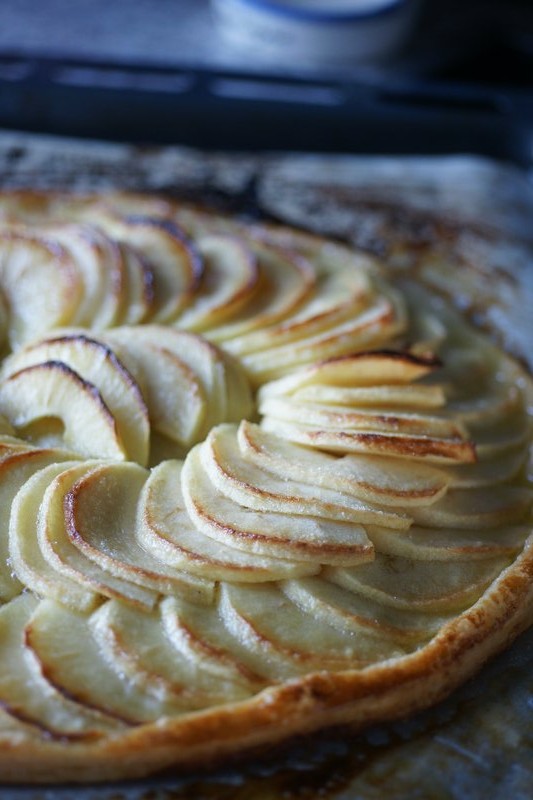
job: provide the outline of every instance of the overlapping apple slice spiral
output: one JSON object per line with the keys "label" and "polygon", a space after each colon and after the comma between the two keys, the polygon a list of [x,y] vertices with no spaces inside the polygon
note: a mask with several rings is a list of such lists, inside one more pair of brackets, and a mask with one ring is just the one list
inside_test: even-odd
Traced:
{"label": "overlapping apple slice spiral", "polygon": [[42,195],[21,192],[0,195],[0,293],[0,327],[12,347],[18,347],[59,327],[84,327],[96,332],[119,326],[158,322],[203,335],[237,357],[255,386],[314,360],[381,345],[405,329],[406,321],[404,304],[399,294],[383,283],[373,261],[346,248],[309,237],[280,233],[266,227],[251,227],[182,206],[111,195],[106,199],[90,196]]}
{"label": "overlapping apple slice spiral", "polygon": [[[446,620],[472,604],[516,555],[531,530],[531,492],[527,474],[531,437],[531,387],[523,371],[436,302],[410,286],[399,292],[387,286],[369,261],[340,246],[286,229],[246,225],[162,200],[119,195],[71,198],[23,194],[0,197],[6,226],[0,237],[0,285],[7,303],[0,310],[14,353],[4,362],[0,394],[0,594],[0,731],[76,741],[112,736],[129,726],[243,699],[267,686],[315,670],[353,669],[405,654],[425,644]],[[261,424],[254,423],[250,383],[256,388]]]}

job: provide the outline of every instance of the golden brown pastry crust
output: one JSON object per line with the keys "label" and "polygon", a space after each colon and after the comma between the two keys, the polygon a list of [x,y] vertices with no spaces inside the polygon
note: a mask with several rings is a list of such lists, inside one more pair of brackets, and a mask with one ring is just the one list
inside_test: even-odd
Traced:
{"label": "golden brown pastry crust", "polygon": [[533,622],[533,534],[518,558],[489,588],[475,605],[444,626],[431,642],[413,654],[363,670],[334,673],[319,672],[267,689],[248,701],[190,715],[184,720],[164,720],[145,725],[93,745],[57,742],[25,741],[19,744],[3,740],[0,745],[0,774],[5,782],[88,782],[143,777],[171,767],[177,771],[199,766],[220,764],[227,756],[239,755],[330,726],[348,725],[355,730],[379,721],[391,720],[425,708],[441,700],[478,670],[486,660],[503,649]]}

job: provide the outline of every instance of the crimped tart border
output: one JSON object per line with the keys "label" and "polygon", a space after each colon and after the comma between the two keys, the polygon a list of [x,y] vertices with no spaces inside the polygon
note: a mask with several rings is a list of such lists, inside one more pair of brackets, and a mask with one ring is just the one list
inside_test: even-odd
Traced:
{"label": "crimped tart border", "polygon": [[160,720],[93,744],[32,741],[16,742],[0,740],[0,779],[10,783],[79,783],[142,778],[170,768],[180,772],[203,765],[215,766],[228,757],[278,744],[293,737],[329,727],[348,725],[354,731],[376,722],[388,721],[426,708],[445,698],[451,691],[470,677],[490,658],[503,649],[533,622],[533,531],[519,556],[493,583],[473,606],[445,625],[428,644],[415,653],[361,670],[350,670],[337,673],[319,672],[266,689],[250,700],[188,715],[184,718]]}

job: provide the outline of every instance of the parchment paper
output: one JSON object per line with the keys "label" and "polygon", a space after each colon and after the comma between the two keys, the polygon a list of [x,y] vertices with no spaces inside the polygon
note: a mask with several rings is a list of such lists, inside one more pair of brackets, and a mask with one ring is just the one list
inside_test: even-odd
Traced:
{"label": "parchment paper", "polygon": [[[521,358],[533,367],[533,189],[525,174],[513,167],[470,156],[431,158],[399,158],[332,156],[207,154],[182,148],[145,148],[58,139],[0,132],[0,186],[5,187],[161,190],[253,216],[261,214],[344,238],[391,260],[398,270],[406,269],[436,241],[444,257],[461,261],[466,280],[453,299]],[[411,719],[373,729],[360,736],[334,732],[295,744],[259,760],[213,774],[208,779],[199,775],[110,787],[0,788],[1,800],[56,800],[75,797],[84,800],[186,800],[258,800],[322,798],[341,800],[411,799],[436,800],[529,800],[533,794],[533,634],[531,630],[446,702]]]}

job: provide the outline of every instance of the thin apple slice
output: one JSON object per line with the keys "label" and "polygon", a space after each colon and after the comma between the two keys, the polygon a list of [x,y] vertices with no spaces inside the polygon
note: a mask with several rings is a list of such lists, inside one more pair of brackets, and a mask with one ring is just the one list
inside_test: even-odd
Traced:
{"label": "thin apple slice", "polygon": [[117,244],[92,225],[61,222],[42,225],[40,229],[68,252],[83,282],[83,291],[70,324],[88,327],[98,330],[108,327],[117,323],[119,311],[124,303],[126,287],[126,270],[122,254]]}
{"label": "thin apple slice", "polygon": [[[202,440],[213,426],[230,418],[246,416],[252,409],[251,389],[239,365],[229,356],[197,335],[157,325],[146,325],[135,327],[121,327],[108,332],[105,338],[121,359],[125,355],[147,398],[153,423],[157,431],[185,446]],[[168,382],[174,382],[173,390],[169,390]]]}
{"label": "thin apple slice", "polygon": [[478,396],[467,400],[452,402],[449,406],[449,411],[455,418],[463,420],[472,430],[500,425],[520,414],[524,414],[524,397],[518,385],[502,386],[497,384],[489,387]]}
{"label": "thin apple slice", "polygon": [[[318,279],[316,292],[305,300],[303,304],[278,322],[273,324],[268,324],[258,329],[254,328],[247,333],[243,333],[226,341],[225,346],[228,350],[238,356],[264,350],[315,335],[342,323],[355,313],[357,309],[364,306],[369,289],[368,280],[359,272],[348,272],[335,273]],[[223,331],[214,331],[214,339],[223,338]]]}
{"label": "thin apple slice", "polygon": [[109,348],[99,341],[82,334],[70,334],[58,336],[52,336],[19,350],[4,363],[2,373],[7,378],[25,368],[52,361],[61,362],[75,372],[80,378],[98,388],[102,398],[115,420],[119,437],[127,449],[128,458],[142,464],[146,464],[148,457],[149,436],[150,428],[147,409],[140,388],[129,372]]}
{"label": "thin apple slice", "polygon": [[474,464],[470,464],[445,467],[444,470],[448,478],[450,488],[477,488],[512,481],[523,468],[528,457],[528,453],[524,448],[519,446],[489,460],[481,460]]}
{"label": "thin apple slice", "polygon": [[202,465],[200,454],[201,445],[197,445],[188,455],[185,461],[182,474],[182,489],[187,512],[202,533],[227,545],[250,553],[324,564],[355,564],[372,558],[372,548],[363,527],[355,524],[321,519],[316,517],[252,511],[228,499],[215,490]]}
{"label": "thin apple slice", "polygon": [[257,655],[261,654],[265,661],[276,664],[281,679],[308,672],[314,669],[354,669],[384,659],[404,654],[403,646],[387,637],[381,637],[374,632],[357,631],[335,627],[329,624],[317,624],[316,616],[303,610],[275,585],[269,584],[251,587],[223,583],[221,587],[221,615],[227,628],[246,647]]}
{"label": "thin apple slice", "polygon": [[95,713],[58,692],[47,682],[32,654],[25,646],[25,628],[39,603],[37,598],[27,593],[0,608],[0,702],[3,708],[13,719],[25,722],[49,738],[72,740],[94,740],[106,733],[123,727],[115,720],[102,714]]}
{"label": "thin apple slice", "polygon": [[134,250],[126,244],[119,244],[124,264],[125,284],[124,300],[117,319],[118,324],[133,325],[141,323],[151,314],[153,307],[153,274],[149,264]]}
{"label": "thin apple slice", "polygon": [[[174,213],[174,202],[158,196],[123,190],[113,190],[93,194],[79,195],[75,198],[74,213],[93,214],[95,208],[117,215],[127,216],[131,215],[155,218],[170,218]],[[72,202],[67,202],[67,210],[72,207]],[[70,194],[67,201],[71,201]]]}
{"label": "thin apple slice", "polygon": [[[25,452],[36,449],[32,444],[13,435],[13,436],[8,433],[0,433],[0,463],[6,458],[8,458],[17,453]],[[14,432],[9,423],[5,422],[8,429]],[[0,417],[0,426],[2,426],[3,421]]]}
{"label": "thin apple slice", "polygon": [[310,387],[336,387],[348,389],[383,386],[406,386],[433,373],[441,365],[437,358],[417,357],[402,351],[382,350],[374,352],[364,352],[329,359],[309,366],[295,373],[271,382],[262,387],[259,394],[261,400],[271,397],[287,396]]}
{"label": "thin apple slice", "polygon": [[59,475],[74,466],[79,469],[79,463],[66,461],[58,464],[51,464],[35,472],[21,487],[14,498],[11,508],[9,528],[9,550],[12,567],[19,581],[40,596],[50,597],[78,610],[89,610],[95,606],[98,597],[93,592],[85,590],[72,580],[59,575],[44,558],[40,548],[36,533],[41,505],[44,495],[51,482]]}
{"label": "thin apple slice", "polygon": [[258,331],[287,318],[298,310],[303,303],[311,296],[316,284],[316,274],[307,260],[287,250],[269,245],[247,238],[246,242],[258,260],[261,274],[260,288],[243,310],[230,321],[209,331],[208,335],[211,340],[225,343],[226,350],[233,352],[234,344],[237,348],[236,338],[247,334],[252,331]]}
{"label": "thin apple slice", "polygon": [[440,561],[474,559],[484,559],[492,557],[510,557],[515,555],[522,547],[531,530],[530,525],[514,526],[510,525],[486,530],[475,530],[440,528],[427,528],[415,526],[400,535],[389,529],[375,527],[369,529],[369,534],[377,552],[393,556],[424,561]]}
{"label": "thin apple slice", "polygon": [[0,742],[4,745],[12,747],[17,745],[21,742],[34,744],[51,739],[52,735],[49,731],[44,731],[38,723],[32,723],[30,720],[21,718],[22,715],[14,711],[10,713],[4,708],[0,708]]}
{"label": "thin apple slice", "polygon": [[[141,612],[116,601],[109,601],[91,616],[89,624],[93,635],[109,665],[120,676],[125,675],[139,691],[146,692],[165,704],[166,713],[177,713],[187,710],[194,710],[220,703],[242,699],[249,694],[230,680],[214,682],[203,665],[192,666],[171,643],[164,630],[159,610],[149,613]],[[166,598],[167,601],[173,602],[173,598]]]}
{"label": "thin apple slice", "polygon": [[303,402],[293,397],[270,397],[259,403],[259,413],[264,416],[290,422],[295,422],[325,430],[360,431],[430,436],[445,439],[467,439],[466,428],[452,419],[427,414],[400,412],[395,410],[385,411],[381,409],[354,409],[348,406],[332,406]]}
{"label": "thin apple slice", "polygon": [[208,235],[198,239],[196,243],[205,266],[203,277],[199,290],[187,309],[181,315],[177,323],[179,328],[194,331],[203,331],[223,322],[237,313],[252,299],[259,286],[259,269],[253,253],[243,242],[236,238],[224,235]]}
{"label": "thin apple slice", "polygon": [[328,451],[347,454],[358,453],[428,461],[436,464],[475,463],[476,452],[472,442],[462,439],[446,439],[430,436],[389,433],[333,430],[319,430],[312,426],[266,417],[262,422],[263,429],[295,443],[314,447]]}
{"label": "thin apple slice", "polygon": [[173,352],[165,348],[148,344],[145,349],[146,359],[143,364],[143,373],[146,380],[148,401],[151,412],[152,424],[155,430],[185,447],[197,441],[200,429],[205,418],[208,399],[198,378],[189,366]]}
{"label": "thin apple slice", "polygon": [[413,514],[416,524],[431,527],[484,530],[501,526],[516,524],[522,522],[533,506],[533,492],[530,488],[502,485],[489,488],[463,490],[459,489],[451,490],[431,506],[414,510]]}
{"label": "thin apple slice", "polygon": [[[67,251],[58,244],[36,235],[23,227],[0,230],[0,285],[9,308],[9,338],[13,348],[53,328],[69,324],[74,316],[81,298],[83,286],[80,276]],[[48,291],[52,285],[55,291]]]}
{"label": "thin apple slice", "polygon": [[318,564],[260,556],[230,547],[201,533],[191,520],[185,508],[181,487],[182,462],[169,460],[161,463],[153,469],[143,488],[139,499],[136,535],[141,546],[155,558],[168,565],[211,580],[223,580],[245,582],[268,581],[317,573],[320,568]]}
{"label": "thin apple slice", "polygon": [[9,537],[10,517],[13,500],[25,482],[41,469],[53,463],[69,461],[73,456],[69,452],[49,449],[45,450],[25,446],[4,454],[0,462],[0,596],[2,600],[6,601],[19,594],[23,586],[16,576],[9,549]]}
{"label": "thin apple slice", "polygon": [[357,408],[375,407],[400,410],[404,408],[421,410],[442,408],[446,402],[445,394],[442,386],[436,385],[408,384],[406,385],[385,385],[358,387],[357,388],[322,385],[310,385],[297,390],[291,395],[296,401],[310,403],[325,404],[332,406],[345,406]]}
{"label": "thin apple slice", "polygon": [[254,385],[259,385],[286,375],[298,368],[323,359],[336,358],[350,353],[379,347],[388,342],[403,331],[405,326],[404,310],[399,298],[395,295],[390,297],[379,294],[367,308],[355,313],[351,319],[321,333],[299,341],[243,356],[242,363]]}
{"label": "thin apple slice", "polygon": [[40,444],[58,446],[65,445],[82,456],[109,458],[125,460],[126,450],[118,432],[116,422],[97,388],[60,361],[48,361],[22,370],[12,375],[0,384],[0,413],[4,414],[17,431]]}
{"label": "thin apple slice", "polygon": [[144,392],[149,411],[151,425],[154,431],[163,435],[183,446],[189,445],[195,441],[206,413],[207,399],[200,381],[190,367],[172,351],[164,347],[165,336],[161,336],[161,346],[147,342],[136,348],[135,358],[138,368],[142,373],[142,380],[145,388]]}
{"label": "thin apple slice", "polygon": [[226,400],[224,410],[224,417],[219,422],[240,422],[241,419],[248,417],[255,413],[254,404],[252,397],[251,387],[245,372],[236,358],[221,350],[224,367],[224,379]]}
{"label": "thin apple slice", "polygon": [[214,595],[214,582],[175,569],[155,559],[138,544],[134,534],[139,496],[148,475],[147,471],[133,463],[121,464],[109,463],[101,465],[81,476],[66,494],[64,502],[65,523],[69,538],[84,555],[112,576],[139,586],[167,594],[183,594],[195,602],[210,603]]}
{"label": "thin apple slice", "polygon": [[449,480],[444,472],[429,465],[363,454],[339,457],[293,443],[273,434],[250,422],[242,421],[238,430],[239,447],[244,457],[250,462],[278,478],[300,481],[314,487],[318,486],[348,493],[379,505],[408,506],[431,503],[444,494]]}
{"label": "thin apple slice", "polygon": [[385,639],[405,645],[430,638],[446,621],[446,616],[417,610],[398,609],[345,589],[320,577],[312,577],[282,583],[282,590],[293,602],[313,619],[328,624],[343,632],[360,632],[375,633]]}
{"label": "thin apple slice", "polygon": [[66,496],[79,479],[97,468],[94,463],[83,463],[64,471],[51,481],[43,496],[40,510],[35,528],[37,537],[42,554],[50,566],[61,576],[92,592],[111,598],[119,598],[123,601],[145,609],[153,608],[157,599],[157,593],[149,588],[139,586],[102,568],[88,558],[70,541],[66,525],[64,506]]}
{"label": "thin apple slice", "polygon": [[166,715],[165,703],[146,692],[139,691],[125,675],[119,677],[107,663],[91,631],[90,615],[74,612],[50,600],[44,600],[37,606],[25,628],[25,644],[33,653],[49,683],[55,690],[89,710],[100,712],[127,724],[135,724],[152,721]]}
{"label": "thin apple slice", "polygon": [[126,216],[121,215],[111,208],[100,205],[94,205],[86,211],[85,216],[109,235],[139,252],[152,269],[154,298],[151,318],[157,321],[172,321],[189,300],[197,289],[203,273],[203,263],[199,253],[180,228],[169,219],[156,218],[135,212]]}
{"label": "thin apple slice", "polygon": [[[212,366],[213,352],[209,345],[195,346],[197,337],[160,326],[151,325],[139,327],[121,327],[108,332],[105,338],[119,357],[125,356],[132,364],[134,373],[142,388],[147,402],[151,425],[155,431],[184,446],[189,446],[196,441],[207,415],[207,400],[212,398],[208,391],[213,387],[215,379]],[[192,356],[181,357],[189,347]]]}
{"label": "thin apple slice", "polygon": [[206,609],[175,598],[165,598],[161,604],[161,618],[166,635],[179,655],[188,660],[191,669],[208,674],[216,679],[216,683],[228,682],[235,687],[240,687],[241,693],[255,692],[267,685],[269,681],[265,680],[263,663],[257,663],[224,626],[216,605]]}
{"label": "thin apple slice", "polygon": [[519,447],[528,450],[533,425],[530,417],[523,408],[501,420],[499,424],[478,428],[473,431],[473,438],[475,438],[478,456],[481,461],[498,459]]}
{"label": "thin apple slice", "polygon": [[426,611],[456,611],[474,603],[488,586],[510,562],[508,557],[497,557],[475,560],[438,561],[416,560],[377,553],[374,562],[355,568],[328,568],[324,576],[345,589],[385,605],[407,610],[416,609]]}
{"label": "thin apple slice", "polygon": [[28,444],[17,438],[16,433],[14,428],[6,417],[0,414],[0,441],[4,441],[8,438],[17,439],[19,443]]}
{"label": "thin apple slice", "polygon": [[312,516],[361,524],[375,524],[399,528],[407,528],[411,522],[408,516],[364,503],[348,493],[343,493],[322,487],[319,493],[315,487],[292,480],[277,479],[248,461],[241,453],[237,439],[237,427],[232,425],[222,425],[213,429],[200,448],[200,458],[205,471],[216,490],[229,499],[249,509],[260,511]]}

